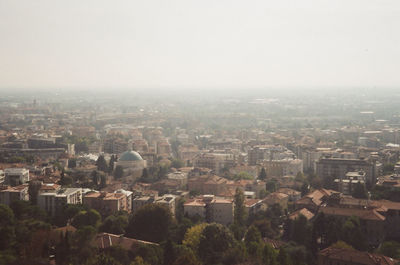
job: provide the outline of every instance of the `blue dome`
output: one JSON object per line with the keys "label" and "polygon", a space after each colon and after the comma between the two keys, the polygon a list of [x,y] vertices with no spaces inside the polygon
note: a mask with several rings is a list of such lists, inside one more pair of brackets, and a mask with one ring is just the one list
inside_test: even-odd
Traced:
{"label": "blue dome", "polygon": [[119,161],[140,161],[144,159],[140,156],[140,154],[134,151],[126,151],[120,156]]}

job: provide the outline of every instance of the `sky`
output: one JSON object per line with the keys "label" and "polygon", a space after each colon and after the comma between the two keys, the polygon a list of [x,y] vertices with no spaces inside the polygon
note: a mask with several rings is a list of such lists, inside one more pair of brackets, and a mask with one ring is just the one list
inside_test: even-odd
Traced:
{"label": "sky", "polygon": [[128,90],[167,89],[252,89],[298,87],[400,87],[400,0],[183,0],[33,0],[0,0],[0,89],[124,89]]}

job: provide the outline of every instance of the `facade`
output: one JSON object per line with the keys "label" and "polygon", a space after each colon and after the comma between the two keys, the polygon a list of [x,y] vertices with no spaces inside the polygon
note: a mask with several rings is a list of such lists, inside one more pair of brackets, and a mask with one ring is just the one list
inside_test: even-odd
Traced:
{"label": "facade", "polygon": [[366,174],[362,171],[357,171],[359,172],[348,172],[344,177],[340,178],[334,180],[336,188],[338,191],[346,195],[351,195],[354,189],[355,185],[365,185]]}
{"label": "facade", "polygon": [[361,171],[365,172],[365,177],[367,182],[374,183],[376,182],[377,173],[376,166],[374,162],[362,159],[348,159],[326,158],[321,158],[316,164],[316,175],[324,179],[329,178],[336,179],[345,176],[349,172]]}
{"label": "facade", "polygon": [[303,165],[302,160],[298,159],[283,159],[281,160],[265,160],[261,162],[262,167],[264,167],[266,172],[267,176],[276,177],[280,177],[290,175],[295,175],[300,172],[301,173],[303,173]]}
{"label": "facade", "polygon": [[159,197],[153,202],[155,203],[163,205],[167,207],[170,211],[173,217],[174,215],[175,217],[176,205],[176,196],[171,194],[166,194],[161,197]]}
{"label": "facade", "polygon": [[193,199],[189,201],[184,204],[184,212],[186,216],[193,217],[198,216],[208,222],[214,222],[219,223],[225,225],[233,224],[234,204],[233,200],[229,199],[217,198],[213,195],[203,195],[203,196]]}
{"label": "facade", "polygon": [[210,152],[208,153],[204,153],[196,155],[193,161],[195,167],[208,168],[212,170],[217,174],[221,173],[222,170],[226,168],[229,169],[229,168],[234,166],[235,164],[235,158],[233,154],[229,154],[217,153]]}
{"label": "facade", "polygon": [[26,183],[25,185],[13,186],[15,187],[7,186],[0,186],[0,203],[5,204],[9,206],[12,202],[21,200],[24,201],[29,201],[28,185]]}
{"label": "facade", "polygon": [[24,168],[6,168],[4,171],[5,181],[3,182],[7,185],[16,186],[22,184],[23,184],[29,181],[29,170],[28,170]]}
{"label": "facade", "polygon": [[138,196],[134,198],[133,199],[132,204],[132,208],[133,212],[136,212],[138,209],[147,204],[153,203],[155,199],[155,196]]}
{"label": "facade", "polygon": [[47,191],[43,192],[38,195],[38,204],[40,208],[48,212],[53,217],[57,212],[61,210],[65,204],[82,204],[82,188],[70,188],[62,189],[62,188],[55,191]]}
{"label": "facade", "polygon": [[224,193],[228,187],[227,188],[228,181],[227,179],[213,175],[201,175],[203,176],[194,177],[189,179],[188,182],[188,190],[190,191],[194,191],[198,192],[202,194],[211,194],[216,195]]}
{"label": "facade", "polygon": [[91,208],[96,210],[103,215],[108,215],[116,213],[119,211],[123,211],[130,212],[129,205],[127,201],[127,196],[123,193],[111,193],[103,192],[93,191],[84,195],[83,200],[83,204],[87,205]]}
{"label": "facade", "polygon": [[126,207],[128,212],[132,212],[133,206],[133,192],[122,189],[119,189],[114,192],[115,193],[120,193],[125,194],[126,198]]}

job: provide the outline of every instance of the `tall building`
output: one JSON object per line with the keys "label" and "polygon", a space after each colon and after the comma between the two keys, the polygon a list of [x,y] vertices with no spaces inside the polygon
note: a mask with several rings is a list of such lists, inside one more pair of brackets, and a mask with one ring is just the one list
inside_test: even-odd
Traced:
{"label": "tall building", "polygon": [[364,159],[350,159],[328,158],[321,158],[316,164],[316,175],[324,179],[325,178],[330,178],[335,179],[340,178],[346,175],[346,173],[351,172],[361,171],[365,172],[365,178],[367,182],[372,183],[376,182],[377,175],[377,171],[375,162]]}

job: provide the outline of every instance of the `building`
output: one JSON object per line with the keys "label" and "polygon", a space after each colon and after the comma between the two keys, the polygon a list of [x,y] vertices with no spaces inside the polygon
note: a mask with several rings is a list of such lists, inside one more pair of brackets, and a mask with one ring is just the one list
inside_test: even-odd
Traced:
{"label": "building", "polygon": [[93,191],[84,195],[83,200],[83,204],[87,205],[91,208],[96,210],[103,215],[106,216],[122,211],[130,212],[129,205],[127,201],[127,197],[125,193],[121,192],[122,193],[113,193]]}
{"label": "building", "polygon": [[296,210],[300,209],[305,208],[314,213],[316,213],[318,209],[333,193],[338,193],[336,192],[331,190],[323,189],[318,189],[320,190],[315,190],[304,196],[295,202],[295,208]]}
{"label": "building", "polygon": [[132,204],[132,208],[133,212],[135,212],[143,206],[147,204],[153,203],[155,199],[155,196],[135,196],[137,197],[133,198]]}
{"label": "building", "polygon": [[28,184],[23,184],[25,185],[20,185],[12,187],[10,186],[0,186],[0,203],[5,204],[9,206],[12,202],[21,200],[24,201],[29,201]]}
{"label": "building", "polygon": [[0,184],[4,183],[5,179],[5,175],[3,170],[0,170]]}
{"label": "building", "polygon": [[181,160],[184,161],[185,165],[188,166],[193,164],[193,161],[196,156],[199,152],[198,146],[193,144],[183,144],[178,147],[178,155]]}
{"label": "building", "polygon": [[365,185],[366,174],[362,171],[359,171],[355,172],[348,172],[344,177],[338,178],[334,180],[336,190],[346,195],[351,195],[356,185]]}
{"label": "building", "polygon": [[209,153],[202,153],[195,156],[193,160],[194,167],[208,168],[212,170],[217,174],[222,173],[220,172],[224,169],[229,169],[229,168],[234,166],[235,164],[235,158],[233,154],[229,154],[219,153],[207,152]]}
{"label": "building", "polygon": [[143,169],[147,167],[146,160],[143,159],[140,154],[134,151],[127,151],[123,153],[122,153],[120,157],[116,163],[114,163],[114,169],[118,166],[122,166],[124,173],[125,176],[130,175],[136,178],[140,177],[142,175]]}
{"label": "building", "polygon": [[113,192],[116,193],[120,193],[125,194],[126,198],[126,207],[128,210],[128,212],[131,212],[133,209],[133,193],[132,191],[128,191],[123,189],[119,189]]}
{"label": "building", "polygon": [[49,215],[54,216],[58,212],[63,209],[66,204],[82,204],[82,193],[83,193],[81,188],[62,188],[55,191],[47,191],[43,192],[38,195],[38,206],[49,213]]}
{"label": "building", "polygon": [[291,159],[295,159],[295,154],[291,151],[286,148],[286,147],[279,145],[259,145],[253,147],[249,150],[248,151],[248,163],[251,167],[252,166],[259,164],[261,161],[266,160],[276,160]]}
{"label": "building", "polygon": [[377,171],[375,162],[364,159],[349,159],[327,158],[321,158],[316,164],[316,175],[324,179],[327,178],[335,179],[340,178],[344,176],[349,172],[361,171],[365,172],[365,177],[367,182],[372,183],[376,182],[377,175]]}
{"label": "building", "polygon": [[233,224],[234,204],[233,200],[229,199],[218,198],[213,195],[203,195],[203,196],[190,200],[184,204],[184,212],[186,216],[193,217],[199,217],[208,222],[214,222],[219,223],[225,225]]}
{"label": "building", "polygon": [[279,204],[282,208],[283,209],[287,209],[288,206],[289,196],[286,194],[278,192],[273,192],[263,199],[263,203],[267,205],[267,206],[271,206],[275,204]]}
{"label": "building", "polygon": [[298,159],[284,159],[280,160],[265,160],[261,162],[262,167],[265,168],[266,173],[268,177],[280,177],[288,175],[296,175],[300,172],[301,173],[303,173],[303,165],[302,160]]}
{"label": "building", "polygon": [[359,251],[352,249],[341,248],[337,248],[329,247],[318,252],[317,265],[333,265],[331,264],[340,265],[393,265],[398,264],[399,260],[396,260],[389,257],[374,253],[364,252]]}
{"label": "building", "polygon": [[228,180],[224,178],[214,175],[200,175],[202,176],[195,177],[188,179],[188,190],[190,191],[194,191],[198,192],[202,194],[211,194],[216,195],[224,193],[227,189]]}
{"label": "building", "polygon": [[107,138],[103,143],[103,150],[105,153],[114,154],[119,154],[126,151],[130,149],[129,143],[127,141],[117,138],[110,137],[112,138]]}
{"label": "building", "polygon": [[189,174],[180,171],[176,171],[168,174],[167,177],[170,180],[174,180],[178,182],[181,188],[186,188],[187,186],[188,177],[187,175]]}
{"label": "building", "polygon": [[29,181],[29,170],[28,170],[24,168],[6,168],[4,171],[5,181],[3,182],[7,185],[16,186],[22,184],[23,184]]}
{"label": "building", "polygon": [[170,211],[173,217],[174,215],[175,217],[176,205],[176,198],[177,196],[170,194],[166,194],[161,197],[155,198],[157,199],[153,202],[155,203],[166,206]]}

